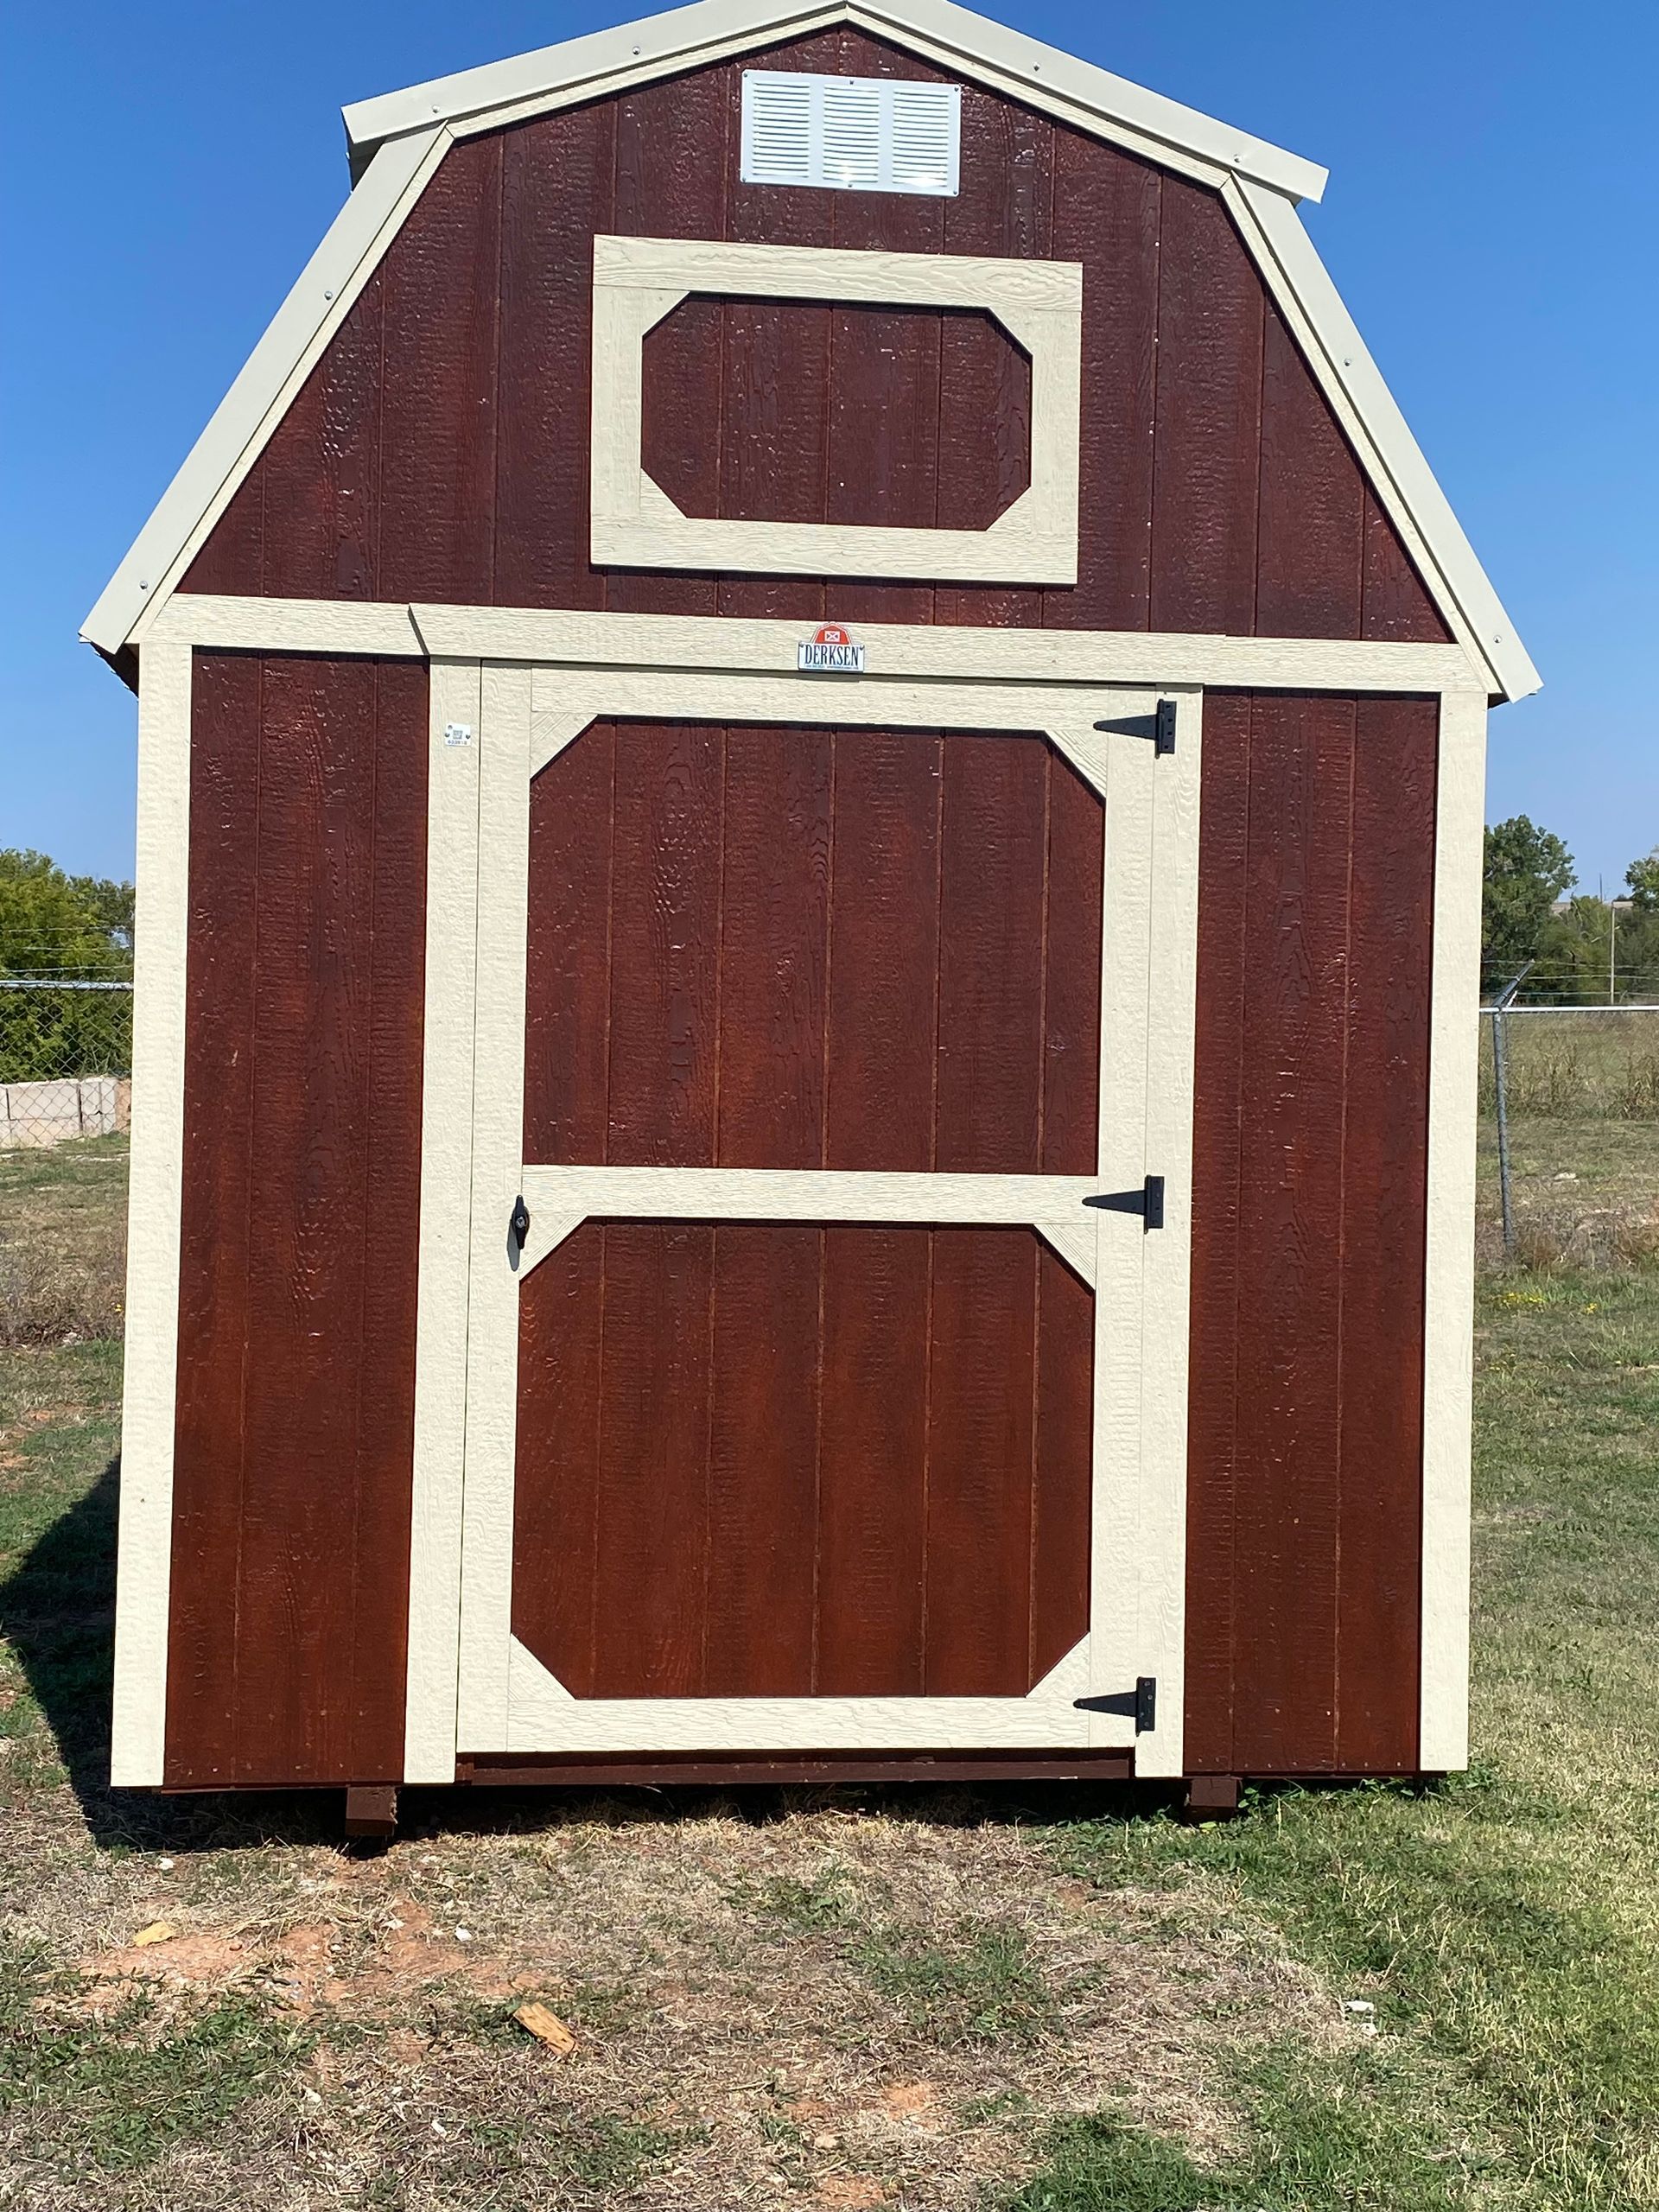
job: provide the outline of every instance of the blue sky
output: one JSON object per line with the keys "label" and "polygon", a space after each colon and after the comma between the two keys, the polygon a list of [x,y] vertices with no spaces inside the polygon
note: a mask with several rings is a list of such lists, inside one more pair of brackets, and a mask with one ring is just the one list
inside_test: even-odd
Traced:
{"label": "blue sky", "polygon": [[[1652,667],[1659,639],[1659,210],[1651,143],[1659,15],[1650,0],[1576,6],[1402,0],[1386,9],[1283,0],[1269,10],[1213,0],[1003,2],[1023,29],[1331,166],[1333,181],[1309,227],[1546,679],[1544,693],[1493,717],[1488,817],[1525,810],[1565,836],[1591,890],[1659,841]],[[131,870],[134,702],[76,634],[79,621],[346,194],[340,104],[624,19],[625,5],[289,0],[283,6],[84,3],[8,10],[0,323],[0,606],[7,712],[0,741],[0,844],[35,844],[77,871]]]}

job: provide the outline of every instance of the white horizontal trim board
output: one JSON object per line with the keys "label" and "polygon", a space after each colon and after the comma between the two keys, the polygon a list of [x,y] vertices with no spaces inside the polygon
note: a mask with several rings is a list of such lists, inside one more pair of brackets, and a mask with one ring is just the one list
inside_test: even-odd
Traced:
{"label": "white horizontal trim board", "polygon": [[156,619],[149,637],[209,647],[283,653],[359,653],[632,669],[645,674],[677,668],[790,674],[804,699],[816,686],[846,698],[887,677],[1001,680],[1011,684],[1085,684],[1435,693],[1459,687],[1484,691],[1484,681],[1462,645],[1165,632],[1071,631],[858,623],[853,628],[869,654],[868,676],[806,677],[796,670],[796,647],[814,625],[769,620],[556,611],[390,602],[283,600],[179,594]]}
{"label": "white horizontal trim board", "polygon": [[522,1278],[585,1219],[600,1217],[691,1219],[1029,1226],[1048,1237],[1092,1286],[1094,1265],[1089,1201],[1108,1193],[1099,1179],[1046,1175],[524,1165],[521,1179],[531,1225],[518,1265]]}
{"label": "white horizontal trim board", "polygon": [[995,21],[942,0],[856,0],[856,4],[789,6],[776,0],[696,0],[696,3],[350,105],[343,111],[348,142],[358,156],[388,137],[442,121],[474,130],[502,117],[600,97],[620,82],[657,77],[843,21],[869,29],[1088,130],[1184,169],[1250,175],[1294,197],[1319,198],[1328,173],[1319,166]]}
{"label": "white horizontal trim board", "polygon": [[478,1755],[490,1751],[594,1753],[632,1750],[874,1751],[1127,1747],[1135,1742],[1133,1715],[1095,1715],[1077,1708],[1090,1681],[1090,1643],[1086,1637],[1024,1698],[925,1695],[576,1700],[517,1637],[512,1639],[508,1663],[508,1735],[504,1744],[477,1746]]}
{"label": "white horizontal trim board", "polygon": [[[590,546],[594,562],[654,568],[1066,584],[1077,579],[1082,269],[1077,264],[600,235],[593,242]],[[1025,349],[1033,365],[1028,486],[987,529],[963,530],[686,517],[646,473],[642,454],[645,336],[690,294],[987,309]]]}

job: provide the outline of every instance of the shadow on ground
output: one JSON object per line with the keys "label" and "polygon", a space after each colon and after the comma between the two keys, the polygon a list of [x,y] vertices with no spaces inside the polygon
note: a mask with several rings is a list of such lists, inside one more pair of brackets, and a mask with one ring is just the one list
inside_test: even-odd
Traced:
{"label": "shadow on ground", "polygon": [[[343,1793],[337,1789],[165,1796],[149,1791],[111,1791],[108,1782],[119,1459],[111,1461],[93,1488],[42,1535],[0,1591],[0,1632],[12,1647],[48,1724],[92,1840],[98,1846],[177,1853],[276,1843],[340,1843],[342,1840]],[[620,1826],[702,1818],[719,1806],[760,1825],[810,1808],[836,1804],[950,1827],[1128,1818],[1177,1802],[1169,1786],[1028,1783],[971,1786],[929,1784],[632,1788],[606,1790],[420,1788],[401,1793],[399,1834],[531,1833],[582,1819]]]}

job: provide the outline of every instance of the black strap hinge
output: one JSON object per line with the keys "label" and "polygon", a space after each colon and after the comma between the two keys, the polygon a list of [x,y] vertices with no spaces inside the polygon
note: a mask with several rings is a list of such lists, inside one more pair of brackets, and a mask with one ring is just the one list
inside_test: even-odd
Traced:
{"label": "black strap hinge", "polygon": [[1157,1678],[1145,1676],[1138,1678],[1133,1690],[1074,1700],[1074,1709],[1134,1718],[1136,1735],[1154,1732],[1156,1726]]}
{"label": "black strap hinge", "polygon": [[1160,1174],[1146,1176],[1141,1191],[1094,1193],[1083,1199],[1084,1205],[1097,1210],[1140,1213],[1146,1230],[1160,1230],[1165,1226],[1165,1178]]}
{"label": "black strap hinge", "polygon": [[1145,727],[1145,718],[1098,721],[1094,726],[1098,731],[1140,735],[1153,741],[1155,756],[1162,757],[1174,754],[1176,741],[1177,702],[1173,699],[1161,699],[1157,702],[1150,727]]}

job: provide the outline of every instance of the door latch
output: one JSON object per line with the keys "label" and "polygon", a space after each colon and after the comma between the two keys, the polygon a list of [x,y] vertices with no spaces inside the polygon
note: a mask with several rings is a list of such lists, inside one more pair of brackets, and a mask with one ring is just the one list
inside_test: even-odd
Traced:
{"label": "door latch", "polygon": [[510,1235],[518,1251],[522,1252],[527,1241],[531,1225],[531,1217],[524,1198],[521,1193],[516,1198],[509,1221]]}

